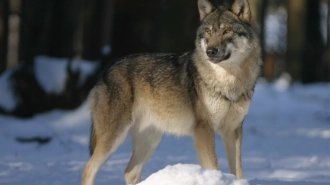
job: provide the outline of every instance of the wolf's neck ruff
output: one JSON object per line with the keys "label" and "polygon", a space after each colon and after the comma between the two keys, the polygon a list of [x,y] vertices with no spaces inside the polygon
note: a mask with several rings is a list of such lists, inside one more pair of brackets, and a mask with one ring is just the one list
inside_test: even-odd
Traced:
{"label": "wolf's neck ruff", "polygon": [[194,57],[196,58],[195,63],[196,67],[201,79],[210,90],[214,92],[214,95],[221,95],[231,101],[238,101],[242,98],[244,99],[253,97],[252,95],[257,76],[258,76],[260,68],[258,63],[256,61],[256,57],[258,56],[258,52],[256,51],[250,54],[253,56],[248,56],[248,58],[243,60],[240,64],[227,64],[231,61],[221,64],[215,64],[206,60],[205,61],[205,57],[200,57],[196,53]]}

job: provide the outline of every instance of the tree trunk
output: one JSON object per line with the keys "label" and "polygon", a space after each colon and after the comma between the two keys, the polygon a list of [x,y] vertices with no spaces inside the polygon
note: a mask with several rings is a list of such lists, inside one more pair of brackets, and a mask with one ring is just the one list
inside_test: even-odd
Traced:
{"label": "tree trunk", "polygon": [[0,74],[4,71],[6,70],[7,63],[8,45],[8,32],[9,26],[8,22],[9,18],[9,0],[4,0],[0,1]]}
{"label": "tree trunk", "polygon": [[101,18],[102,14],[103,0],[85,0],[86,3],[84,7],[85,8],[84,15],[84,23],[83,46],[83,53],[82,58],[90,60],[98,60],[100,59],[101,47],[101,31],[102,23],[103,23]]}
{"label": "tree trunk", "polygon": [[308,0],[288,0],[288,18],[287,25],[288,23],[287,44],[287,57],[286,68],[290,75],[292,76],[293,80],[301,80],[302,76],[301,72],[302,66],[301,67],[302,61],[302,57],[304,49],[305,41],[305,25],[304,23],[306,15],[305,11],[307,3],[305,2]]}
{"label": "tree trunk", "polygon": [[19,60],[27,63],[32,64],[35,56],[45,49],[45,41],[41,39],[44,36],[46,24],[49,23],[46,20],[48,12],[46,7],[48,7],[49,1],[39,0],[22,0],[21,9],[21,23],[20,28],[19,51]]}
{"label": "tree trunk", "polygon": [[323,42],[320,23],[320,0],[308,0],[306,6],[307,11],[306,18],[307,18],[305,30],[306,30],[306,42],[303,55],[302,82],[305,83],[309,83],[328,80],[327,72],[327,68],[324,63],[322,59],[323,59],[323,54],[325,51],[325,43]]}
{"label": "tree trunk", "polygon": [[325,62],[327,63],[328,67],[327,66],[328,72],[328,81],[330,81],[330,61],[329,63],[330,59],[330,0],[328,0],[328,7],[327,22],[327,50],[325,54]]}
{"label": "tree trunk", "polygon": [[327,43],[329,55],[330,55],[330,0],[328,0],[328,8],[327,21],[328,19],[327,24]]}
{"label": "tree trunk", "polygon": [[50,56],[70,58],[74,56],[73,46],[74,34],[79,22],[79,0],[51,0],[52,5],[48,9],[51,13],[50,24],[47,28],[46,39],[48,38],[50,42],[46,45],[47,51],[46,49],[45,54]]}
{"label": "tree trunk", "polygon": [[265,47],[265,20],[267,12],[268,2],[268,0],[262,0],[261,6],[260,21],[260,40],[262,51],[262,57],[264,61],[266,56]]}
{"label": "tree trunk", "polygon": [[108,58],[111,52],[112,37],[113,29],[113,22],[114,14],[115,8],[114,10],[115,4],[115,0],[107,0],[104,2],[103,11],[103,15],[101,18],[103,19],[102,30],[101,48],[102,52],[102,57],[104,57]]}
{"label": "tree trunk", "polygon": [[81,59],[82,57],[83,47],[83,43],[84,25],[84,11],[86,7],[86,0],[81,0],[78,4],[78,25],[76,26],[73,38],[73,50],[75,55],[74,57]]}
{"label": "tree trunk", "polygon": [[159,27],[159,47],[160,52],[178,52],[176,53],[186,52],[193,49],[195,44],[194,42],[196,37],[196,30],[199,24],[199,16],[197,6],[197,1],[185,0],[179,1],[173,0],[169,0],[163,5],[162,12],[163,10],[162,19],[162,23]]}

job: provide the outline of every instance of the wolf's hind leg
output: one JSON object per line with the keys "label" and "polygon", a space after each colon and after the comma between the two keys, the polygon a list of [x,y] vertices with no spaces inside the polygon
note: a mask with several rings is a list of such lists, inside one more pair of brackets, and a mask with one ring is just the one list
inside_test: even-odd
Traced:
{"label": "wolf's hind leg", "polygon": [[115,128],[116,131],[114,131],[110,133],[106,133],[106,132],[96,136],[96,142],[94,150],[92,155],[84,170],[82,184],[85,185],[93,185],[96,175],[100,168],[109,157],[118,147],[124,140],[125,139],[127,134],[130,127],[130,125],[125,125],[125,127]]}
{"label": "wolf's hind leg", "polygon": [[132,124],[131,113],[132,115],[132,96],[131,87],[125,78],[120,74],[112,74],[111,78],[107,79],[106,82],[102,81],[93,88],[89,96],[89,101],[91,108],[91,114],[93,123],[91,135],[90,150],[92,155],[84,170],[82,184],[85,185],[93,185],[95,177],[99,169],[107,159],[118,147],[124,140]]}
{"label": "wolf's hind leg", "polygon": [[195,143],[195,147],[197,151],[200,163],[203,168],[212,169],[219,169],[215,147],[215,134],[213,130],[213,129],[206,125],[202,124],[198,124],[195,129],[194,137]]}
{"label": "wolf's hind leg", "polygon": [[158,145],[161,140],[163,133],[155,128],[154,126],[150,126],[146,128],[142,128],[137,123],[132,129],[132,137],[134,146],[134,150],[132,156],[128,165],[125,171],[125,179],[127,184],[136,184],[140,182],[140,181],[142,170],[146,162],[147,162],[154,152]]}

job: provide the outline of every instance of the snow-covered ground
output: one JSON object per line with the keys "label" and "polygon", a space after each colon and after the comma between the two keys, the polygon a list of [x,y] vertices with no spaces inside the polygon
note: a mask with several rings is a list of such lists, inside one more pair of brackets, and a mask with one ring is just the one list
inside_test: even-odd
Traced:
{"label": "snow-covered ground", "polygon": [[246,179],[238,180],[233,174],[224,174],[217,170],[210,170],[202,169],[201,166],[194,164],[177,164],[173,166],[168,166],[164,169],[158,172],[153,174],[144,181],[137,185],[249,185]]}
{"label": "snow-covered ground", "polygon": [[[157,150],[145,167],[142,176],[145,181],[140,185],[152,185],[174,184],[179,185],[196,184],[211,185],[215,184],[258,185],[330,185],[330,83],[306,85],[296,83],[288,87],[285,81],[271,84],[259,80],[252,103],[244,124],[244,134],[242,155],[243,161],[243,173],[247,181],[238,181],[230,175],[221,138],[217,136],[217,150],[221,172],[202,169],[197,166],[198,162],[191,138],[179,138],[165,135]],[[77,109],[72,111],[56,110],[27,119],[21,119],[13,117],[0,115],[0,184],[23,185],[66,185],[80,184],[83,168],[89,158],[88,146],[90,127],[90,119],[88,107],[86,103]],[[110,184],[125,185],[123,173],[131,155],[131,142],[129,136],[118,150],[114,153],[101,169],[96,180],[96,185]],[[33,140],[37,138],[44,140],[45,144],[39,144],[35,142],[27,142],[23,143],[18,141]],[[0,94],[0,99],[5,98]],[[47,143],[48,138],[52,139]]]}

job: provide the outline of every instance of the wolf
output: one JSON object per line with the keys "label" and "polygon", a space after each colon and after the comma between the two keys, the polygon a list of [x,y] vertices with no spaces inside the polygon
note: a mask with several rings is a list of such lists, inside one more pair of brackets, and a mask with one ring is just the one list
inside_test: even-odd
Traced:
{"label": "wolf", "polygon": [[177,54],[136,54],[125,57],[104,71],[97,83],[90,93],[88,99],[91,108],[92,126],[90,140],[90,147],[91,157],[84,170],[82,182],[83,185],[94,185],[95,176],[102,165],[124,140],[127,134],[131,132],[134,148],[132,156],[126,169],[124,175],[127,184],[139,184],[142,170],[145,164],[155,151],[164,133],[173,134],[177,136],[192,136],[201,166],[208,169],[219,169],[215,146],[215,133],[220,134],[223,140],[231,173],[236,175],[239,179],[243,178],[241,156],[241,147],[243,134],[242,125],[250,104],[261,66],[261,50],[258,37],[252,26],[250,6],[247,0],[235,0],[230,7],[216,6],[207,0],[198,0],[198,8],[200,16],[200,24],[195,42],[196,49],[181,55]]}

